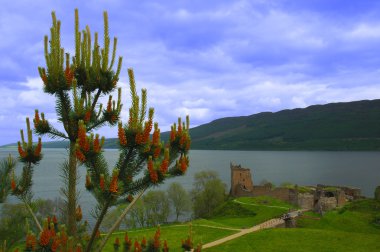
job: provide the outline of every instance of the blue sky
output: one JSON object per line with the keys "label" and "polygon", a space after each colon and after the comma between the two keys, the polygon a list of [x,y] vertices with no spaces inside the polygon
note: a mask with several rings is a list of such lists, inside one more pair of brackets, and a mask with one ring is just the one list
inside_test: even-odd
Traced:
{"label": "blue sky", "polygon": [[[35,108],[46,113],[51,122],[56,121],[54,110],[54,98],[42,92],[42,81],[38,78],[37,66],[45,66],[43,51],[43,35],[48,34],[51,24],[51,11],[55,10],[58,18],[62,21],[62,44],[66,50],[73,52],[74,7],[79,9],[81,29],[89,25],[92,31],[103,32],[102,11],[107,10],[109,15],[110,35],[118,37],[118,55],[123,56],[123,66],[120,84],[124,89],[123,95],[124,111],[121,118],[126,122],[129,103],[126,69],[132,67],[135,71],[138,88],[147,88],[149,105],[156,108],[156,118],[163,132],[179,117],[190,113],[192,127],[221,117],[247,115],[265,111],[276,111],[318,104],[380,98],[380,3],[376,1],[313,0],[285,1],[257,0],[243,1],[220,0],[136,1],[117,0],[100,1],[17,1],[3,2],[0,14],[0,144],[19,141],[19,129],[25,128],[25,116],[32,116]],[[107,137],[116,137],[116,128],[107,128],[99,132]]]}

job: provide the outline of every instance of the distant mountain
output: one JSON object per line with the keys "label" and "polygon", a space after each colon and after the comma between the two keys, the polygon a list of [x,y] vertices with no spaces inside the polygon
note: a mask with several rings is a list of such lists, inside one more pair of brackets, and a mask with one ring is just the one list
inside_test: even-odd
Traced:
{"label": "distant mountain", "polygon": [[[191,149],[238,150],[380,150],[380,100],[365,100],[345,103],[334,103],[323,105],[315,105],[301,109],[283,110],[275,113],[265,112],[246,116],[222,118],[200,126],[190,129],[192,141]],[[59,148],[67,146],[67,142],[49,142],[44,144],[44,148]],[[117,148],[117,139],[106,139],[105,148]],[[165,132],[161,134],[163,140],[168,139],[169,132]]]}
{"label": "distant mountain", "polygon": [[192,143],[192,149],[220,149],[243,150],[380,150],[380,100],[365,100],[345,103],[334,103],[323,105],[315,105],[302,109],[283,110],[275,113],[268,112],[260,113],[248,116],[224,118],[196,127],[191,130]]}

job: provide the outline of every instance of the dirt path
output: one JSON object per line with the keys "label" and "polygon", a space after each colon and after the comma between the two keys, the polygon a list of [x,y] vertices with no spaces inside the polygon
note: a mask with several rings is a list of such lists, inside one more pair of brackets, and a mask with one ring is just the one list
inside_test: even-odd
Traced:
{"label": "dirt path", "polygon": [[[250,233],[264,229],[271,228],[275,227],[279,225],[284,224],[284,220],[280,218],[274,218],[260,224],[256,225],[251,228],[245,229],[241,229],[241,231],[232,235],[228,236],[225,237],[220,239],[203,245],[202,249],[213,247],[219,245],[223,243],[237,238],[247,234]],[[291,215],[289,216],[294,216],[298,215],[299,211],[300,212],[310,211],[306,209],[302,209],[300,210],[293,211],[287,214]]]}
{"label": "dirt path", "polygon": [[272,228],[279,225],[284,223],[284,220],[283,220],[279,218],[275,218],[254,226],[254,227],[246,229],[241,229],[241,231],[237,233],[220,239],[206,244],[202,246],[202,249],[208,248],[219,245],[223,243],[237,238],[247,234],[253,232],[268,228]]}

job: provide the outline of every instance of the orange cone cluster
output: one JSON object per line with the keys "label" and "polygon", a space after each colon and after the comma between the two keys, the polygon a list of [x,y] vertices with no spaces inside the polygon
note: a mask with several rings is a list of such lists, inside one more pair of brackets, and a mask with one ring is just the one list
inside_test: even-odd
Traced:
{"label": "orange cone cluster", "polygon": [[188,151],[190,148],[191,140],[189,134],[189,118],[187,115],[186,120],[186,124],[181,122],[181,118],[178,119],[178,128],[176,124],[175,124],[171,127],[170,140],[171,143],[178,141],[179,146],[182,151]]}
{"label": "orange cone cluster", "polygon": [[118,178],[119,172],[116,168],[113,172],[112,178],[109,189],[110,192],[116,194],[118,191]]}
{"label": "orange cone cluster", "polygon": [[99,136],[100,135],[96,134],[95,139],[93,133],[89,136],[86,135],[86,127],[83,121],[79,121],[78,128],[77,142],[76,145],[75,153],[78,160],[83,163],[87,160],[86,156],[90,153],[100,153],[105,141],[104,137],[103,136],[101,140],[99,140]]}
{"label": "orange cone cluster", "polygon": [[[132,251],[136,252],[149,251],[161,251],[168,252],[169,248],[166,239],[163,243],[163,245],[161,248],[161,244],[160,235],[161,237],[160,227],[158,227],[152,239],[150,239],[148,243],[147,240],[144,236],[140,243],[137,239],[136,239],[133,244],[133,250],[132,247],[132,241],[129,237],[127,233],[126,232],[124,236],[123,247],[123,251]],[[120,244],[120,242],[119,237],[116,237],[114,243],[115,252],[119,248]]]}
{"label": "orange cone cluster", "polygon": [[131,238],[130,240],[126,231],[124,238],[124,251],[130,251],[131,245],[132,247],[132,243]]}
{"label": "orange cone cluster", "polygon": [[[58,231],[58,225],[57,220],[55,216],[52,218],[49,217],[45,219],[43,229],[39,236],[38,245],[36,237],[31,233],[27,235],[26,240],[26,248],[30,251],[35,251],[40,250],[47,251],[66,251],[68,238],[65,229],[63,225]],[[41,248],[37,248],[37,244],[39,247]]]}
{"label": "orange cone cluster", "polygon": [[89,173],[87,173],[86,176],[86,181],[85,186],[88,190],[92,189],[93,185],[92,184],[91,177]]}
{"label": "orange cone cluster", "polygon": [[177,166],[182,173],[185,173],[187,170],[189,164],[189,160],[187,156],[181,155],[180,159],[178,160],[177,161]]}
{"label": "orange cone cluster", "polygon": [[35,129],[39,132],[44,133],[48,132],[50,128],[48,121],[45,118],[44,113],[41,113],[41,118],[40,118],[38,110],[35,110],[35,115],[33,121]]}
{"label": "orange cone cluster", "polygon": [[118,126],[118,135],[119,141],[121,146],[126,146],[127,144],[127,139],[125,135],[125,132],[122,126],[122,123],[119,123]]}
{"label": "orange cone cluster", "polygon": [[73,69],[72,69],[67,65],[64,74],[65,72],[66,83],[68,87],[70,87],[73,81],[74,77],[74,73]]}
{"label": "orange cone cluster", "polygon": [[20,156],[21,161],[25,163],[30,163],[34,164],[38,163],[41,159],[42,157],[41,153],[42,145],[41,138],[38,139],[38,141],[37,145],[34,145],[33,143],[32,130],[31,130],[29,118],[26,118],[26,122],[27,128],[26,132],[27,140],[26,142],[24,136],[24,131],[20,129],[21,141],[18,142],[18,152]]}
{"label": "orange cone cluster", "polygon": [[34,234],[33,233],[29,233],[28,235],[27,233],[26,240],[26,250],[33,251],[37,250],[36,249],[37,244],[37,240]]}
{"label": "orange cone cluster", "polygon": [[148,162],[148,164],[147,164],[150,177],[152,183],[157,183],[158,181],[158,174],[156,170],[155,171],[153,161],[151,156],[150,155]]}
{"label": "orange cone cluster", "polygon": [[102,173],[100,176],[99,185],[101,190],[104,191],[105,189],[105,183],[104,176]]}

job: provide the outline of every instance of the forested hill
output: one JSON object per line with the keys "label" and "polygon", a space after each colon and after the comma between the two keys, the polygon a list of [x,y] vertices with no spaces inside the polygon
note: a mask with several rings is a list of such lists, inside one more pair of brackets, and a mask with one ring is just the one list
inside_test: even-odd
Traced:
{"label": "forested hill", "polygon": [[[323,105],[315,105],[302,109],[283,110],[275,113],[265,112],[247,116],[222,118],[191,129],[192,144],[191,149],[229,150],[380,150],[380,100],[367,100],[345,103],[334,103]],[[43,143],[45,148],[54,148],[67,146],[66,142]],[[105,148],[117,148],[116,139],[107,139]],[[168,132],[161,134],[164,140],[168,138]]]}
{"label": "forested hill", "polygon": [[380,100],[365,100],[345,103],[334,103],[323,105],[315,105],[302,109],[283,110],[275,113],[267,112],[260,113],[248,116],[224,118],[191,129],[192,144],[193,149],[271,150],[380,150]]}

